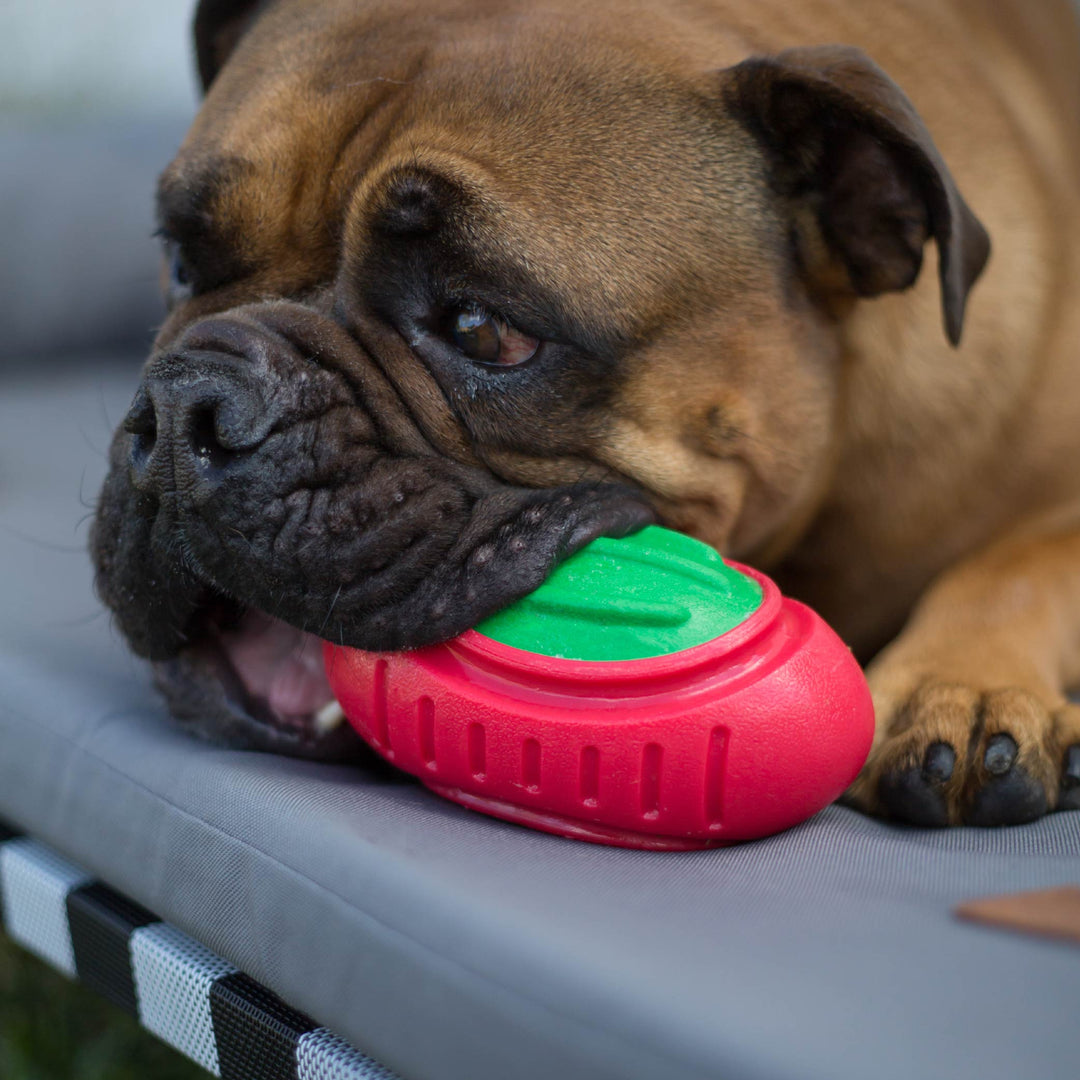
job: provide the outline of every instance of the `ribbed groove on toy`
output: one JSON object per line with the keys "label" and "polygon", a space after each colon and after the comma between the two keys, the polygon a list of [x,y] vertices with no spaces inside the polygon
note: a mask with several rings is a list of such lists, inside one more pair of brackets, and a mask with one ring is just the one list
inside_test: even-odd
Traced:
{"label": "ribbed groove on toy", "polygon": [[579,776],[580,780],[580,796],[584,805],[591,808],[598,806],[599,778],[599,749],[594,746],[585,746],[581,752]]}
{"label": "ribbed groove on toy", "polygon": [[387,661],[383,659],[378,659],[375,664],[373,675],[372,705],[373,725],[376,739],[381,748],[388,753],[392,752],[390,741],[388,717],[387,668]]}
{"label": "ribbed groove on toy", "polygon": [[657,818],[659,814],[661,773],[663,749],[659,744],[649,743],[644,747],[641,765],[641,807],[643,817],[651,820]]}
{"label": "ribbed groove on toy", "polygon": [[524,741],[522,755],[522,772],[523,784],[527,790],[534,793],[540,791],[541,777],[541,745],[537,740],[530,738]]}
{"label": "ribbed groove on toy", "polygon": [[417,714],[421,755],[426,767],[431,770],[435,770],[437,766],[435,742],[435,728],[434,705],[432,699],[426,695],[420,697],[417,702]]}
{"label": "ribbed groove on toy", "polygon": [[469,725],[467,738],[468,744],[468,757],[470,770],[474,778],[482,781],[486,775],[486,730],[482,724],[475,722]]}
{"label": "ribbed groove on toy", "polygon": [[723,808],[724,780],[729,739],[728,729],[724,727],[715,727],[711,730],[706,762],[705,791],[705,805],[706,817],[709,829],[720,829],[723,824]]}
{"label": "ribbed groove on toy", "polygon": [[[554,600],[534,594],[521,601],[534,611],[604,625],[610,623],[611,611],[609,606],[600,602],[596,596],[564,597]],[[678,627],[688,622],[692,614],[689,608],[680,604],[628,600],[619,604],[619,619],[621,623],[649,627]]]}

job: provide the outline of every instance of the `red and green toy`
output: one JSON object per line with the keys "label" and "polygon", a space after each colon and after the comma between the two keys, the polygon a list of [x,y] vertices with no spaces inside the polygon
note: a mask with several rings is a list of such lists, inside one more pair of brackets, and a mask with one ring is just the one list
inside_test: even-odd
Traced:
{"label": "red and green toy", "polygon": [[855,777],[870,751],[874,711],[860,667],[834,632],[810,609],[781,595],[772,581],[752,569],[724,561],[713,549],[688,537],[654,526],[623,540],[598,539],[562,564],[538,590],[450,642],[412,652],[377,653],[326,645],[326,667],[333,690],[351,724],[379,753],[438,793],[475,810],[561,835],[628,847],[685,851],[761,837],[800,823],[835,799]]}

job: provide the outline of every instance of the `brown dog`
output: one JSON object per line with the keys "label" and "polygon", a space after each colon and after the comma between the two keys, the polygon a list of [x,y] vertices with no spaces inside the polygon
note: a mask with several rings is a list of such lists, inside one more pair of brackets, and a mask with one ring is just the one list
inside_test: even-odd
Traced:
{"label": "brown dog", "polygon": [[227,740],[309,754],[342,753],[346,736],[320,734],[333,711],[311,634],[373,648],[407,647],[450,636],[539,583],[555,561],[599,533],[631,530],[652,516],[771,571],[787,591],[812,603],[868,662],[879,720],[873,756],[850,795],[857,805],[916,823],[1011,823],[1080,802],[1080,711],[1065,699],[1080,673],[1080,42],[1068,0],[599,0],[591,5],[563,0],[202,0],[195,30],[206,101],[159,192],[172,304],[133,408],[118,436],[93,540],[101,590],[137,650],[153,658],[175,713]]}

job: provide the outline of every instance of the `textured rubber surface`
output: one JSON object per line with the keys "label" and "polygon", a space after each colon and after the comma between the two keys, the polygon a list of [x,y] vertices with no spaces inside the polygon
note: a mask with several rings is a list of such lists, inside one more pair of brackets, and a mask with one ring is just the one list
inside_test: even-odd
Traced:
{"label": "textured rubber surface", "polygon": [[814,611],[780,594],[775,584],[752,569],[732,564],[731,572],[756,586],[763,599],[755,610],[727,633],[696,647],[666,655],[616,662],[570,660],[521,651],[471,630],[446,643],[412,651],[376,653],[325,643],[324,656],[329,684],[352,726],[377,752],[442,795],[475,810],[574,839],[649,850],[687,850],[761,838],[803,822],[842,794],[865,763],[874,732],[873,707],[865,676],[848,648]]}
{"label": "textured rubber surface", "polygon": [[502,644],[544,656],[602,662],[649,658],[689,649],[722,636],[756,611],[763,600],[758,582],[725,563],[715,550],[690,537],[658,526],[649,526],[626,538],[598,538],[560,565],[538,589],[477,626],[478,632]]}

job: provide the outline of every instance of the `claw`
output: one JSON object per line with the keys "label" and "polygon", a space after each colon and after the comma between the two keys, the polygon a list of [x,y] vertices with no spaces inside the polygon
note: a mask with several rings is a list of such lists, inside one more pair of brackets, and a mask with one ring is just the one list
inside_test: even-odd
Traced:
{"label": "claw", "polygon": [[1001,733],[994,736],[989,740],[984,757],[984,764],[988,772],[994,776],[1003,776],[1011,769],[1017,758],[1018,748],[1014,739],[1009,734]]}
{"label": "claw", "polygon": [[928,746],[924,758],[922,773],[923,778],[930,782],[945,783],[952,777],[956,759],[956,753],[952,746],[944,742],[936,742]]}

